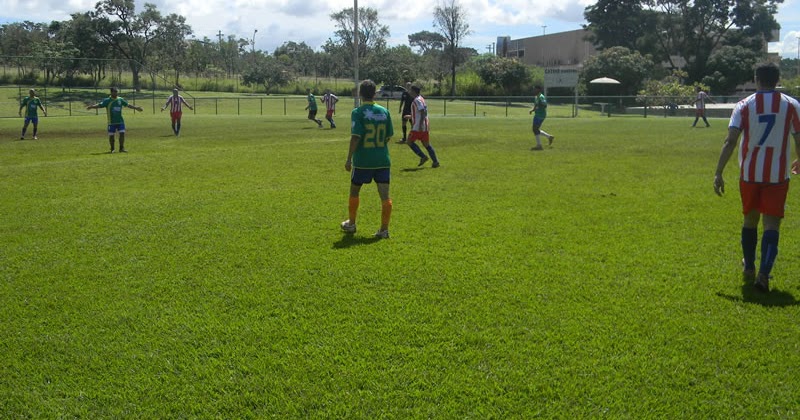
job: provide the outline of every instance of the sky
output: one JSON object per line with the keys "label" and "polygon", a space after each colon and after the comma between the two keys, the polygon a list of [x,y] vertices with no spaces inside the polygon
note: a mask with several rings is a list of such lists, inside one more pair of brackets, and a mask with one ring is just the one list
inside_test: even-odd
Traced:
{"label": "sky", "polygon": [[[351,0],[329,0],[319,3],[302,0],[150,0],[164,16],[174,13],[184,16],[197,38],[216,39],[218,33],[254,40],[256,49],[271,52],[286,41],[304,42],[317,51],[336,31],[329,14],[354,6]],[[583,9],[596,0],[502,0],[457,0],[465,9],[472,34],[465,39],[463,45],[474,48],[480,52],[489,52],[498,36],[509,36],[513,39],[578,29],[584,24]],[[358,6],[376,8],[381,23],[388,26],[390,31],[389,45],[408,45],[408,35],[424,30],[434,31],[432,14],[434,2],[413,2],[401,0],[360,0]],[[0,0],[0,23],[28,21],[44,22],[69,20],[70,14],[92,11],[97,0]],[[800,34],[800,0],[784,0],[776,17],[782,28],[780,41],[769,44],[769,52],[779,52],[784,58],[798,58],[798,38]],[[135,0],[137,13],[142,10],[145,0]]]}

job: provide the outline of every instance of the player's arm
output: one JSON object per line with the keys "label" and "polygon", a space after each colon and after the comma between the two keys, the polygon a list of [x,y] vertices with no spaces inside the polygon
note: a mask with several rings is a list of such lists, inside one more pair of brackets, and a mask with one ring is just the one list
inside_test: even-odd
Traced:
{"label": "player's arm", "polygon": [[41,103],[39,103],[39,107],[42,111],[44,116],[47,116],[47,112],[46,110]]}
{"label": "player's arm", "polygon": [[139,106],[133,105],[128,104],[126,107],[130,109],[132,109],[138,111],[143,112],[143,108]]}
{"label": "player's arm", "polygon": [[181,98],[182,103],[186,105],[190,110],[193,110],[193,107],[184,99],[186,98]]}
{"label": "player's arm", "polygon": [[166,108],[171,102],[172,100],[172,97],[169,97],[165,104],[162,106],[161,111],[162,113]]}
{"label": "player's arm", "polygon": [[723,172],[726,165],[730,159],[736,147],[736,143],[741,132],[740,128],[733,127],[729,127],[728,132],[723,144],[722,150],[721,150],[715,174],[714,183],[714,189],[716,194],[721,196],[724,192],[724,185]]}
{"label": "player's arm", "polygon": [[22,116],[22,111],[26,106],[26,102],[24,101],[22,101],[20,105],[19,112],[19,116]]}
{"label": "player's arm", "polygon": [[345,169],[349,172],[352,168],[352,157],[357,148],[360,141],[360,136],[353,134],[351,138],[347,158],[345,165]]}
{"label": "player's arm", "polygon": [[100,103],[97,104],[87,106],[87,110],[96,109],[102,108]]}

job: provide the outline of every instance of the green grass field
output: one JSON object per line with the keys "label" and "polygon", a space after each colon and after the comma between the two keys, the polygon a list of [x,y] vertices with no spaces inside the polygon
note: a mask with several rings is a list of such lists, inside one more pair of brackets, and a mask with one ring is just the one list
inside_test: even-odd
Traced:
{"label": "green grass field", "polygon": [[739,245],[741,217],[734,161],[727,168],[728,195],[719,199],[711,184],[726,121],[712,120],[712,129],[690,129],[691,120],[654,118],[550,118],[543,128],[557,136],[552,148],[533,153],[529,118],[432,118],[432,138],[443,167],[417,169],[417,159],[405,145],[392,145],[392,239],[376,241],[370,236],[379,226],[380,204],[373,184],[363,188],[357,235],[347,237],[338,228],[347,215],[348,174],[343,168],[349,138],[344,115],[337,130],[319,129],[301,117],[186,115],[181,138],[172,137],[167,116],[126,112],[128,154],[108,154],[103,116],[41,119],[39,140],[18,140],[22,119],[0,120],[0,418],[585,418],[796,418],[800,409],[800,305],[800,194],[791,190],[771,294],[764,296],[742,283]]}

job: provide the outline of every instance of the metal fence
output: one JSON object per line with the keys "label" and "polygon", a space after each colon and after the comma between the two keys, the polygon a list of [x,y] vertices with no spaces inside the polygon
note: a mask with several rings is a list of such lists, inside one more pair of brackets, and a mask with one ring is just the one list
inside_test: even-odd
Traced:
{"label": "metal fence", "polygon": [[[558,118],[637,117],[665,117],[694,115],[694,106],[690,103],[681,103],[670,97],[586,96],[550,96],[548,100],[548,117]],[[304,116],[307,103],[305,96],[257,95],[246,95],[206,96],[207,93],[181,93],[194,109],[193,113],[199,115],[251,115],[274,116]],[[426,97],[430,115],[437,116],[487,117],[527,117],[532,106],[533,96],[516,96],[512,97]],[[108,95],[108,88],[50,88],[37,89],[37,95],[41,98],[51,117],[70,117],[99,114],[99,110],[87,110],[85,106],[97,103]],[[122,90],[119,95],[132,104],[143,107],[145,113],[159,113],[171,91],[134,92]],[[0,118],[17,117],[20,100],[28,94],[28,88],[19,86],[0,87]],[[711,97],[716,102],[707,106],[707,115],[714,117],[729,117],[731,109],[741,96]],[[400,102],[392,99],[379,99],[378,103],[387,107],[393,114],[399,112]],[[340,114],[352,108],[354,101],[349,97],[341,97],[337,107]],[[324,111],[324,105],[319,102],[320,113]]]}

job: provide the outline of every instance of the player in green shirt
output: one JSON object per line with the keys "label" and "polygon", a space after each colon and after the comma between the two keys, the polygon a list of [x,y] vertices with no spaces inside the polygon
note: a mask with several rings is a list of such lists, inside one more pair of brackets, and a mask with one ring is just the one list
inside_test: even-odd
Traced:
{"label": "player in green shirt", "polygon": [[125,99],[118,96],[118,90],[115,86],[110,89],[110,97],[106,98],[97,104],[88,106],[87,109],[94,109],[105,108],[107,112],[109,141],[110,145],[110,153],[114,153],[115,149],[115,133],[119,131],[119,151],[123,153],[128,151],[124,148],[125,134],[125,125],[122,113],[122,108],[128,108],[140,111],[143,111],[143,108],[129,104]]}
{"label": "player in green shirt", "polygon": [[362,186],[375,180],[381,202],[381,227],[374,236],[383,239],[389,238],[388,228],[391,216],[392,202],[389,195],[390,173],[389,142],[394,133],[390,113],[386,108],[374,103],[374,97],[377,89],[375,83],[370,80],[365,80],[360,83],[359,93],[362,99],[362,104],[351,112],[351,138],[345,167],[346,171],[351,171],[351,182],[348,207],[349,219],[341,223],[341,227],[344,232],[351,234],[356,232],[356,218],[359,205],[359,194]]}
{"label": "player in green shirt", "polygon": [[534,107],[528,112],[534,114],[532,126],[533,132],[534,132],[537,145],[530,150],[543,150],[541,142],[540,135],[544,135],[548,140],[548,144],[551,145],[555,137],[540,129],[547,115],[547,101],[545,95],[544,96],[542,86],[536,85],[534,88]]}
{"label": "player in green shirt", "polygon": [[318,111],[317,101],[311,89],[307,89],[307,98],[308,104],[305,110],[308,110],[308,119],[316,122],[319,128],[322,128],[322,120],[315,118]]}
{"label": "player in green shirt", "polygon": [[37,133],[38,131],[38,110],[41,109],[44,116],[48,115],[40,100],[36,95],[35,89],[29,89],[29,96],[22,99],[20,104],[19,115],[22,116],[23,109],[25,109],[24,122],[20,139],[24,140],[28,126],[31,122],[33,125],[33,138],[34,140],[38,139]]}

